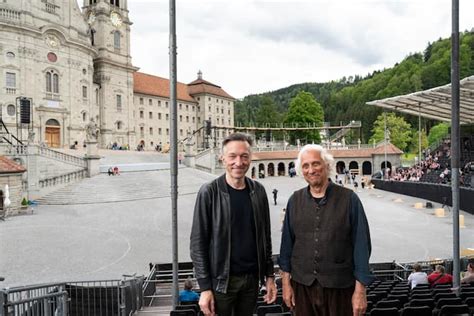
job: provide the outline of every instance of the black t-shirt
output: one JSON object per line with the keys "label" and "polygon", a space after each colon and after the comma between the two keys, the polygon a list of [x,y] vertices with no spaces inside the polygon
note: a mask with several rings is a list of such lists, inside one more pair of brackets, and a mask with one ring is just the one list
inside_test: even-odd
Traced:
{"label": "black t-shirt", "polygon": [[250,197],[250,193],[248,187],[241,190],[237,190],[228,185],[227,185],[230,196],[231,212],[231,246],[230,269],[230,275],[254,274],[258,274],[258,265],[255,226],[253,210]]}

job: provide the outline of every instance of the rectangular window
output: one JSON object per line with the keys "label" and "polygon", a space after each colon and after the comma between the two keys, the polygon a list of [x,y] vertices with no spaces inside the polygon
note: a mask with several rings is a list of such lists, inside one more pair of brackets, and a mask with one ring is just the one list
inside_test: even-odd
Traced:
{"label": "rectangular window", "polygon": [[119,50],[121,45],[120,43],[121,37],[120,39],[121,35],[119,31],[115,31],[114,34],[114,48],[115,50]]}
{"label": "rectangular window", "polygon": [[149,134],[152,135],[153,135],[153,129],[151,126],[149,129]]}
{"label": "rectangular window", "polygon": [[179,121],[182,122],[182,115],[179,116]]}
{"label": "rectangular window", "polygon": [[195,123],[195,117],[192,117],[192,123]]}
{"label": "rectangular window", "polygon": [[179,104],[179,110],[183,109],[182,108],[182,104]]}
{"label": "rectangular window", "polygon": [[120,95],[116,95],[116,103],[117,111],[121,112],[122,108],[122,96]]}
{"label": "rectangular window", "polygon": [[189,109],[189,106],[187,104],[186,106],[186,111],[190,110]]}
{"label": "rectangular window", "polygon": [[169,114],[166,114],[166,119],[168,122],[169,118]]}
{"label": "rectangular window", "polygon": [[142,105],[144,104],[144,100],[141,96],[139,99],[139,104]]}
{"label": "rectangular window", "polygon": [[158,119],[161,120],[162,118],[162,114],[160,113],[158,113]]}
{"label": "rectangular window", "polygon": [[140,118],[143,119],[144,117],[144,111],[140,110]]}
{"label": "rectangular window", "polygon": [[189,122],[189,116],[186,116],[186,122],[190,123]]}
{"label": "rectangular window", "polygon": [[158,100],[158,106],[161,107],[161,100]]}
{"label": "rectangular window", "polygon": [[12,88],[16,88],[16,73],[6,72],[6,87]]}
{"label": "rectangular window", "polygon": [[180,136],[183,136],[183,131],[184,130],[180,129]]}
{"label": "rectangular window", "polygon": [[149,104],[151,107],[152,103],[152,99],[149,99]]}
{"label": "rectangular window", "polygon": [[162,128],[158,128],[158,134],[161,135],[162,135]]}
{"label": "rectangular window", "polygon": [[152,119],[153,117],[153,113],[151,112],[149,112],[149,119]]}
{"label": "rectangular window", "polygon": [[140,127],[140,133],[141,137],[144,137],[144,127]]}
{"label": "rectangular window", "polygon": [[168,107],[168,102],[166,100],[165,105],[167,109]]}
{"label": "rectangular window", "polygon": [[169,133],[169,128],[166,128],[166,134],[168,137]]}
{"label": "rectangular window", "polygon": [[198,124],[202,123],[201,122],[201,118],[199,116],[198,118]]}
{"label": "rectangular window", "polygon": [[87,90],[87,86],[82,86],[82,95],[84,99],[87,99],[88,97]]}

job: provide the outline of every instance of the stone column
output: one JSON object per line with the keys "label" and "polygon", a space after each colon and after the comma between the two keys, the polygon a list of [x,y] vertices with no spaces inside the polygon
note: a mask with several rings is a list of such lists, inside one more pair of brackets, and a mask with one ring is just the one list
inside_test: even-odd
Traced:
{"label": "stone column", "polygon": [[87,150],[85,157],[84,157],[87,163],[87,177],[92,177],[99,174],[100,172],[99,167],[100,155],[98,155],[98,142],[96,141],[85,141],[86,146]]}
{"label": "stone column", "polygon": [[184,163],[187,167],[191,167],[194,168],[195,166],[195,158],[196,156],[194,152],[194,142],[186,142],[185,147]]}
{"label": "stone column", "polygon": [[27,153],[24,157],[26,160],[25,164],[27,171],[26,175],[27,179],[27,195],[29,200],[34,200],[40,197],[39,176],[39,160],[38,162],[39,156],[39,147],[34,145],[27,145]]}

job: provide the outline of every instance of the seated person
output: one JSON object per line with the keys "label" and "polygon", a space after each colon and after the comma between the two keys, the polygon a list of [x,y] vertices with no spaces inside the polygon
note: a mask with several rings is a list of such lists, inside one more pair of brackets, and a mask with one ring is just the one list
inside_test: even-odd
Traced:
{"label": "seated person", "polygon": [[467,270],[464,274],[463,278],[461,279],[461,283],[474,283],[474,264],[473,262],[469,262],[467,266]]}
{"label": "seated person", "polygon": [[435,269],[428,277],[428,281],[431,287],[432,287],[437,284],[452,284],[453,280],[453,278],[451,274],[447,273],[445,273],[445,267],[441,265],[437,265]]}
{"label": "seated person", "polygon": [[116,165],[113,169],[113,175],[119,175],[119,169]]}
{"label": "seated person", "polygon": [[114,175],[114,172],[112,167],[111,166],[108,170],[108,172],[107,172],[109,176]]}
{"label": "seated person", "polygon": [[189,278],[185,280],[184,286],[184,290],[180,291],[179,296],[179,302],[194,302],[194,301],[198,302],[199,300],[199,294],[192,290],[193,288],[193,284],[192,280]]}
{"label": "seated person", "polygon": [[70,146],[70,149],[75,149],[73,150],[77,149],[78,141],[75,141],[73,145]]}
{"label": "seated person", "polygon": [[428,277],[426,273],[421,271],[421,265],[417,263],[413,265],[413,269],[414,271],[409,275],[408,279],[408,283],[411,287],[411,289],[415,288],[418,284],[428,284]]}

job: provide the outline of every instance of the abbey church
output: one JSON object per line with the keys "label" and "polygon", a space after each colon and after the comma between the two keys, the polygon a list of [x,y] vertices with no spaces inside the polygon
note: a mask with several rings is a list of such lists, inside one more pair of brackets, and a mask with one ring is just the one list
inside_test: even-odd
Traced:
{"label": "abbey church", "polygon": [[[28,141],[52,147],[68,147],[83,144],[86,138],[85,127],[93,120],[99,128],[99,147],[110,148],[113,144],[134,150],[139,145],[148,150],[161,146],[165,147],[169,140],[169,79],[139,72],[139,68],[133,64],[130,52],[131,24],[126,0],[84,0],[82,9],[75,0],[1,0],[0,5],[0,115],[5,127],[22,142]],[[177,89],[178,125],[178,139],[183,140],[193,134],[198,148],[207,141],[203,127],[206,120],[210,120],[213,126],[230,127],[234,126],[234,98],[219,86],[204,80],[200,71],[196,80],[190,83],[178,83]],[[31,100],[30,117],[27,124],[21,124],[21,99]],[[211,136],[217,141],[226,136],[229,131],[223,128],[215,131]]]}

